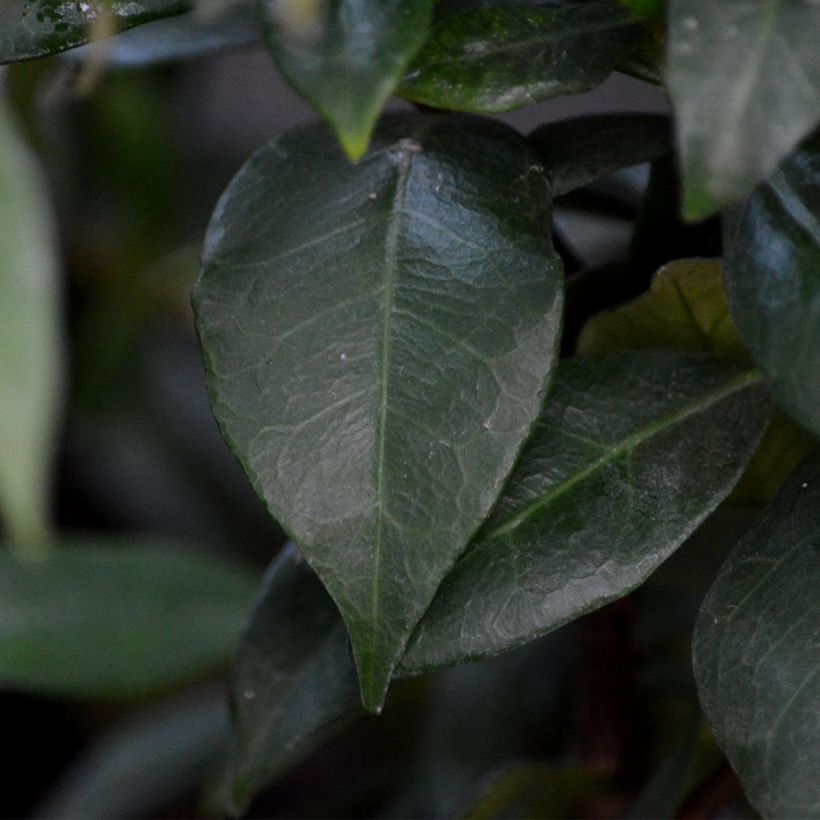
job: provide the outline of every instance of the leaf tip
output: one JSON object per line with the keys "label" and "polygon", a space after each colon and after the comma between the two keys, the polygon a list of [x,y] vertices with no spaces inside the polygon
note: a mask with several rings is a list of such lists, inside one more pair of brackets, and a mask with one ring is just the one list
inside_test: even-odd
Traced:
{"label": "leaf tip", "polygon": [[341,129],[337,129],[336,133],[340,143],[346,155],[353,163],[357,163],[366,153],[369,146],[372,128],[368,128],[365,130],[350,131]]}

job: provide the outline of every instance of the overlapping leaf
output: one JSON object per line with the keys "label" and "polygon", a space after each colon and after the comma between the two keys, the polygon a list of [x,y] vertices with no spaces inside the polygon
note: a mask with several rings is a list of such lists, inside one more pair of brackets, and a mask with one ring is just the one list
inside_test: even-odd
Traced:
{"label": "overlapping leaf", "polygon": [[694,665],[701,701],[719,742],[742,781],[750,802],[766,817],[820,817],[820,782],[816,776],[820,735],[817,707],[820,699],[820,457],[816,452],[794,473],[765,510],[758,522],[733,550],[703,604],[694,638]]}
{"label": "overlapping leaf", "polygon": [[365,152],[375,122],[382,108],[426,38],[432,10],[432,0],[259,0],[259,9],[264,25],[266,39],[276,62],[295,89],[305,96],[331,124],[348,154],[356,160]]}
{"label": "overlapping leaf", "polygon": [[820,48],[816,45],[820,26],[820,4],[811,0],[669,0],[669,42],[666,80],[675,110],[684,181],[684,212],[691,218],[703,218],[748,195],[820,121]]}
{"label": "overlapping leaf", "polygon": [[[709,356],[678,353],[642,353],[591,357],[561,364],[552,397],[490,523],[456,565],[420,626],[397,674],[402,675],[498,651],[542,633],[628,592],[668,556],[725,496],[749,459],[768,419],[768,403],[753,374]],[[234,676],[234,799],[240,808],[250,795],[323,740],[329,729],[358,710],[354,671],[344,652],[344,632],[327,595],[291,553],[277,562],[259,602],[253,624],[241,647]],[[489,529],[508,528],[503,537],[485,535]]]}
{"label": "overlapping leaf", "polygon": [[675,353],[637,353],[578,358],[563,365],[547,406],[490,519],[444,582],[409,645],[400,669],[410,673],[502,651],[545,633],[634,589],[687,538],[730,492],[757,446],[769,419],[768,400],[753,371],[706,355]]}
{"label": "overlapping leaf", "polygon": [[442,17],[432,28],[430,36],[400,86],[399,93],[407,98],[436,107],[477,112],[507,111],[564,94],[576,93],[590,89],[604,81],[643,32],[632,14],[613,0],[593,0],[550,8],[515,4],[473,9]]}
{"label": "overlapping leaf", "polygon": [[226,437],[258,491],[330,590],[348,625],[367,707],[379,708],[393,668],[439,584],[491,508],[540,409],[552,369],[558,333],[562,288],[561,266],[550,245],[548,188],[522,139],[505,125],[464,117],[393,117],[377,134],[372,152],[357,166],[350,166],[322,128],[300,130],[268,144],[241,170],[217,207],[206,244],[203,272],[195,290],[195,305],[214,409]]}
{"label": "overlapping leaf", "polygon": [[[578,342],[578,353],[671,349],[712,352],[746,363],[750,360],[749,350],[742,343],[732,320],[723,280],[723,266],[719,260],[689,259],[672,262],[660,269],[653,279],[650,291],[637,299],[592,317],[583,329]],[[813,438],[781,412],[776,410],[767,432],[732,494],[733,500],[756,504],[764,504],[813,446]]]}
{"label": "overlapping leaf", "polygon": [[253,600],[254,577],[233,566],[164,545],[82,541],[61,543],[44,561],[21,562],[0,551],[0,688],[21,689],[68,697],[134,697],[203,675],[228,661]]}
{"label": "overlapping leaf", "polygon": [[234,813],[241,815],[254,795],[323,741],[328,736],[362,711],[354,666],[349,655],[347,631],[336,607],[316,576],[292,547],[287,547],[269,569],[252,620],[241,642],[231,680],[232,718],[233,729],[229,761],[227,804]]}
{"label": "overlapping leaf", "polygon": [[725,232],[726,260],[726,284],[733,316],[739,331],[769,383],[775,397],[789,414],[816,435],[820,437],[820,140],[814,139],[786,161],[746,202],[731,213]]}
{"label": "overlapping leaf", "polygon": [[62,372],[56,240],[44,183],[35,161],[14,128],[8,111],[0,98],[0,454],[0,525],[5,527],[14,547],[36,549],[44,542],[48,514],[48,495]]}
{"label": "overlapping leaf", "polygon": [[83,44],[96,37],[105,36],[145,23],[178,14],[189,9],[190,3],[185,0],[108,0],[102,3],[73,0],[8,0],[0,4],[0,64],[54,54]]}
{"label": "overlapping leaf", "polygon": [[670,132],[668,118],[659,115],[641,114],[591,115],[547,124],[538,128],[529,135],[528,141],[544,167],[553,195],[557,197],[584,186],[621,169],[656,159],[670,148]]}

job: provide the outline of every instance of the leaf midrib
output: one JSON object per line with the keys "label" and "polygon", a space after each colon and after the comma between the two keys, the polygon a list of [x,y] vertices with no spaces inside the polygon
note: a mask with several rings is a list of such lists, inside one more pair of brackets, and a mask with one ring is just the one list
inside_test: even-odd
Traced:
{"label": "leaf midrib", "polygon": [[733,393],[760,381],[761,376],[757,369],[749,369],[737,376],[720,389],[711,393],[706,397],[696,401],[625,438],[622,442],[570,478],[558,484],[487,533],[480,541],[485,542],[507,535],[538,512],[571,490],[580,483],[653,436],[722,400]]}
{"label": "leaf midrib", "polygon": [[384,476],[388,406],[388,375],[390,360],[391,317],[394,309],[395,289],[397,276],[399,235],[401,216],[404,211],[407,187],[412,164],[412,149],[407,146],[399,146],[401,157],[395,193],[389,217],[388,228],[385,245],[385,272],[380,371],[380,390],[376,471],[376,486],[377,518],[374,542],[373,573],[371,592],[371,631],[376,628],[380,607],[380,580],[382,543],[385,519]]}

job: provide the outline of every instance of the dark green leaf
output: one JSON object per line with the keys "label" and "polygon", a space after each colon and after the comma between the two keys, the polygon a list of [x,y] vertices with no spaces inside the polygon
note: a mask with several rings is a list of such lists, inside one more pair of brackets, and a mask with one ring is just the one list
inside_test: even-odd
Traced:
{"label": "dark green leaf", "polygon": [[[260,28],[252,7],[243,1],[212,18],[191,12],[173,17],[159,20],[134,28],[117,35],[106,42],[104,57],[106,64],[124,68],[133,68],[193,58],[224,49],[253,45],[260,42]],[[68,56],[79,59],[87,59],[93,55],[94,44],[69,51]]]}
{"label": "dark green leaf", "polygon": [[726,284],[733,315],[739,331],[767,380],[775,397],[790,415],[820,437],[820,140],[815,140],[791,156],[746,202],[731,213],[725,232],[726,260]]}
{"label": "dark green leaf", "polygon": [[817,42],[820,29],[820,3],[809,0],[670,0],[667,82],[675,111],[684,178],[684,213],[690,218],[703,218],[748,195],[820,120],[820,49]]}
{"label": "dark green leaf", "polygon": [[266,39],[276,63],[294,88],[313,104],[332,126],[349,156],[357,161],[366,151],[373,127],[384,105],[426,38],[432,10],[432,0],[259,0],[259,9]]}
{"label": "dark green leaf", "polygon": [[471,547],[448,576],[411,640],[400,669],[416,672],[506,650],[545,633],[634,589],[695,530],[730,492],[760,440],[769,418],[769,404],[754,372],[707,355],[676,353],[607,354],[571,360],[561,366],[550,400],[507,485],[504,495]]}
{"label": "dark green leaf", "polygon": [[0,553],[0,687],[44,692],[56,696],[121,698],[139,696],[203,674],[228,661],[252,601],[254,584],[252,577],[229,564],[165,546],[82,541],[61,544],[42,562],[19,562],[7,553]]}
{"label": "dark green leaf", "polygon": [[440,108],[479,112],[507,111],[561,95],[585,91],[598,85],[608,77],[632,44],[640,37],[642,30],[631,14],[614,0],[593,0],[550,9],[515,5],[466,11],[445,17],[434,24],[430,37],[399,88],[399,93],[409,99]]}
{"label": "dark green leaf", "polygon": [[732,551],[704,602],[694,637],[694,663],[701,701],[720,744],[743,783],[750,802],[767,817],[820,817],[820,783],[817,773],[820,727],[817,720],[820,698],[820,455],[816,451],[790,478],[763,513],[755,526]]}
{"label": "dark green leaf", "polygon": [[181,13],[189,8],[188,0],[111,0],[105,3],[85,2],[81,0],[10,0],[0,3],[0,64],[44,56],[64,51],[103,36],[107,36],[144,23]]}
{"label": "dark green leaf", "polygon": [[203,273],[195,289],[195,304],[215,414],[227,439],[257,489],[332,593],[348,625],[367,707],[379,708],[395,663],[441,581],[488,512],[540,410],[554,361],[562,297],[561,267],[549,240],[550,206],[546,182],[518,134],[492,121],[432,115],[391,118],[376,134],[373,150],[357,167],[349,165],[323,128],[294,131],[258,152],[240,172],[218,205],[206,243]]}
{"label": "dark green leaf", "polygon": [[554,196],[563,195],[621,169],[655,159],[670,148],[669,119],[659,115],[635,114],[617,114],[613,115],[596,115],[547,124],[537,129],[528,137],[528,141],[544,167]]}
{"label": "dark green leaf", "polygon": [[347,632],[335,605],[316,576],[291,546],[269,568],[250,626],[241,641],[232,676],[232,732],[226,801],[232,813],[243,814],[253,796],[361,711],[355,668],[349,654]]}
{"label": "dark green leaf", "polygon": [[[689,259],[672,262],[660,269],[653,279],[650,292],[630,302],[595,316],[584,327],[578,342],[578,353],[588,353],[630,350],[675,349],[718,353],[742,362],[749,362],[749,353],[739,338],[731,316],[723,279],[723,267],[719,260]],[[808,452],[814,440],[778,410],[758,449],[732,495],[733,500],[754,503],[765,503],[786,477]]]}
{"label": "dark green leaf", "polygon": [[46,538],[50,477],[55,429],[58,419],[62,370],[56,242],[45,185],[36,162],[11,122],[10,114],[0,96],[0,454],[0,524],[4,525],[13,547],[20,550],[40,550]]}

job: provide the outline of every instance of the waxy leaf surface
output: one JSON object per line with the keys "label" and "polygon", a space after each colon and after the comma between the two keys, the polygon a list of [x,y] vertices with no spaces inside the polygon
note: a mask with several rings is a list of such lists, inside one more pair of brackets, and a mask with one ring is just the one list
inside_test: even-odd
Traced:
{"label": "waxy leaf surface", "polygon": [[372,129],[383,107],[426,38],[432,11],[432,0],[259,0],[258,6],[264,28],[265,39],[278,66],[294,88],[313,104],[331,125],[351,158],[358,159],[366,150]]}
{"label": "waxy leaf surface", "polygon": [[691,218],[703,218],[748,195],[820,121],[820,49],[817,42],[820,29],[820,4],[813,0],[670,0],[666,79],[676,116],[678,142],[682,158],[685,214]]}
{"label": "waxy leaf surface", "polygon": [[165,545],[83,541],[62,543],[42,561],[18,561],[7,553],[0,553],[0,688],[42,692],[53,696],[107,698],[135,697],[201,676],[229,660],[253,600],[254,576],[232,565]]}
{"label": "waxy leaf surface", "polygon": [[541,408],[554,361],[562,297],[561,267],[549,239],[550,207],[546,182],[520,136],[504,125],[471,117],[393,117],[377,132],[372,150],[358,166],[351,166],[322,127],[303,129],[271,142],[245,165],[219,202],[206,242],[203,271],[195,290],[195,305],[214,411],[225,436],[257,490],[329,589],[348,624],[366,706],[377,710],[407,640],[443,578],[491,508]]}
{"label": "waxy leaf surface", "polygon": [[814,139],[785,161],[749,199],[732,211],[727,221],[724,238],[726,285],[732,312],[737,328],[767,380],[775,398],[792,417],[820,437],[820,139]]}
{"label": "waxy leaf surface", "polygon": [[36,162],[11,121],[10,113],[0,98],[0,455],[0,523],[15,547],[33,549],[41,548],[48,522],[48,494],[61,387],[61,343],[58,288],[59,274],[55,248],[56,240],[45,184]]}
{"label": "waxy leaf surface", "polygon": [[817,707],[820,702],[820,455],[816,451],[790,477],[749,532],[732,551],[703,604],[694,636],[694,667],[701,701],[718,741],[741,780],[752,805],[766,817],[820,817],[820,781],[817,776],[820,730]]}
{"label": "waxy leaf surface", "polygon": [[87,2],[80,0],[6,0],[0,4],[0,64],[50,55],[84,44],[94,37],[111,34],[188,10],[190,3],[185,0],[109,0],[103,3]]}
{"label": "waxy leaf surface", "polygon": [[515,109],[558,96],[588,90],[603,82],[643,32],[632,14],[613,0],[593,0],[588,2],[550,8],[509,5],[465,11],[444,17],[435,23],[428,39],[399,88],[401,96],[435,107],[477,112],[499,112]]}
{"label": "waxy leaf surface", "polygon": [[729,493],[742,472],[768,424],[769,402],[754,372],[708,355],[650,352],[586,357],[563,363],[545,409],[490,519],[442,585],[411,641],[401,667],[404,672],[420,671],[506,650],[545,633],[634,589],[687,538]]}
{"label": "waxy leaf surface", "polygon": [[668,118],[659,115],[641,114],[590,115],[589,116],[547,124],[538,128],[529,135],[528,142],[544,167],[553,195],[557,197],[584,186],[618,170],[655,159],[670,149],[670,131]]}
{"label": "waxy leaf surface", "polygon": [[232,727],[226,800],[232,813],[243,814],[253,796],[362,711],[355,669],[349,651],[347,631],[335,605],[312,570],[292,547],[287,547],[269,568],[250,624],[240,644],[231,679]]}

